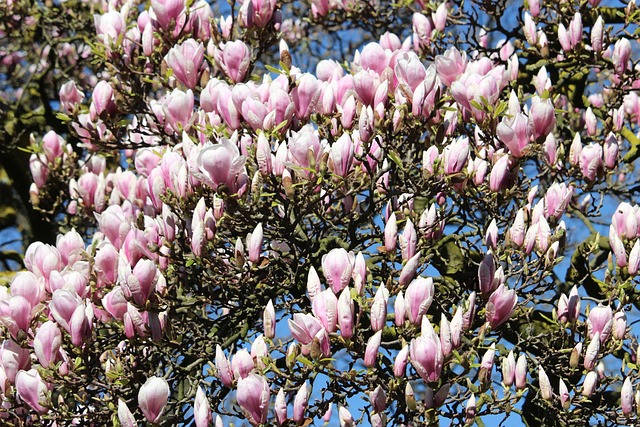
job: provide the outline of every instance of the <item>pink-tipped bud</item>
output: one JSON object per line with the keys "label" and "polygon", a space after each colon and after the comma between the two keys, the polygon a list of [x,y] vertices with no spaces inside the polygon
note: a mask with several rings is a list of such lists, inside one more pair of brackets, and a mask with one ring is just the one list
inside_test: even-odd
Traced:
{"label": "pink-tipped bud", "polygon": [[614,65],[615,72],[619,75],[621,75],[625,73],[629,67],[628,65],[631,53],[631,45],[628,39],[623,37],[616,41],[613,52],[612,57],[612,61]]}
{"label": "pink-tipped bud", "polygon": [[265,336],[272,339],[275,337],[275,333],[276,321],[275,311],[272,300],[269,301],[263,312],[263,331]]}
{"label": "pink-tipped bud", "polygon": [[231,365],[228,359],[224,353],[220,345],[216,345],[215,365],[217,372],[218,377],[226,387],[232,387],[234,379],[233,370],[232,372]]}
{"label": "pink-tipped bud", "polygon": [[485,238],[485,245],[490,248],[494,250],[497,248],[498,238],[498,230],[495,218],[493,219],[490,224],[486,231]]}
{"label": "pink-tipped bud", "polygon": [[287,405],[285,393],[283,388],[280,388],[277,394],[275,402],[274,409],[275,414],[278,425],[283,425],[286,421],[288,416],[287,409]]}
{"label": "pink-tipped bud", "polygon": [[467,402],[465,408],[465,423],[469,425],[472,424],[476,416],[476,401],[475,394],[472,394],[468,401]]}
{"label": "pink-tipped bud", "polygon": [[539,366],[538,377],[539,375],[539,384],[540,394],[543,400],[552,400],[553,394],[549,378],[548,377],[542,366]]}
{"label": "pink-tipped bud", "polygon": [[341,293],[338,302],[338,323],[340,327],[340,332],[343,337],[348,339],[352,337],[354,332],[355,309],[353,301],[351,297],[350,288],[347,286]]}
{"label": "pink-tipped bud", "polygon": [[247,244],[249,255],[249,261],[255,264],[260,261],[260,257],[263,240],[263,230],[262,223],[260,223],[255,227],[254,231],[247,236]]}
{"label": "pink-tipped bud", "polygon": [[422,321],[422,317],[428,310],[433,300],[434,294],[435,293],[433,279],[429,278],[418,277],[407,287],[404,299],[405,303],[406,311],[409,321],[415,325],[419,325]]}
{"label": "pink-tipped bud", "polygon": [[408,359],[409,351],[409,346],[405,345],[396,356],[394,363],[394,376],[398,378],[403,378],[405,374]]}
{"label": "pink-tipped bud", "polygon": [[351,279],[353,268],[354,258],[353,253],[348,252],[344,249],[340,248],[333,249],[322,257],[322,270],[327,283],[336,294],[346,287]]}
{"label": "pink-tipped bud", "polygon": [[627,377],[624,382],[621,391],[621,405],[622,411],[625,416],[630,416],[633,410],[634,396],[633,386],[630,377]]}
{"label": "pink-tipped bud", "polygon": [[385,325],[386,321],[387,310],[388,292],[383,283],[378,289],[376,293],[373,301],[371,306],[370,315],[371,327],[373,331],[378,331],[382,330]]}
{"label": "pink-tipped bud", "polygon": [[605,36],[604,29],[604,22],[602,16],[598,15],[598,17],[591,30],[591,45],[594,52],[598,53],[602,52],[603,48],[604,34]]}
{"label": "pink-tipped bud", "polygon": [[517,390],[523,390],[526,388],[527,374],[528,370],[527,369],[527,362],[525,354],[521,354],[518,358],[516,363],[515,376],[515,382]]}
{"label": "pink-tipped bud", "polygon": [[119,399],[118,404],[118,419],[122,427],[137,427],[138,424],[134,416],[126,404],[122,399]]}
{"label": "pink-tipped bud", "polygon": [[339,419],[340,427],[354,427],[355,423],[355,422],[352,415],[351,414],[348,410],[348,409],[343,406],[339,406]]}
{"label": "pink-tipped bud", "polygon": [[369,398],[372,408],[374,412],[379,413],[383,412],[386,408],[386,395],[383,388],[379,385],[370,393]]}
{"label": "pink-tipped bud", "polygon": [[596,389],[597,385],[598,376],[595,371],[590,371],[586,376],[583,385],[582,395],[586,397],[590,397]]}
{"label": "pink-tipped bud", "polygon": [[514,355],[512,349],[507,356],[503,358],[501,367],[502,371],[503,383],[505,387],[511,387],[514,383],[515,379],[516,367],[516,363]]}
{"label": "pink-tipped bud", "polygon": [[478,269],[478,275],[479,285],[480,289],[483,294],[489,294],[495,290],[494,286],[494,278],[496,269],[493,254],[490,248],[485,256],[481,262]]}
{"label": "pink-tipped bud", "polygon": [[369,339],[366,346],[364,360],[364,365],[367,367],[371,367],[375,366],[376,362],[377,356],[381,342],[382,336],[382,330],[380,330],[371,337]]}
{"label": "pink-tipped bud", "polygon": [[413,223],[409,218],[407,221],[402,235],[399,236],[400,245],[402,253],[403,260],[408,260],[414,256],[416,252],[417,236],[415,228]]}
{"label": "pink-tipped bud", "polygon": [[396,246],[397,242],[397,225],[395,213],[392,213],[389,218],[385,226],[384,234],[385,238],[385,250],[389,253],[395,253]]}
{"label": "pink-tipped bud", "polygon": [[308,383],[305,381],[296,394],[294,401],[293,410],[293,419],[297,424],[301,424],[305,418],[305,413],[308,405],[309,393],[308,387]]}
{"label": "pink-tipped bud", "polygon": [[587,347],[584,359],[584,368],[588,370],[593,370],[597,361],[598,356],[600,348],[600,337],[597,331],[593,338]]}
{"label": "pink-tipped bud", "polygon": [[208,427],[212,419],[212,415],[208,399],[202,388],[198,386],[194,403],[194,421],[197,427]]}
{"label": "pink-tipped bud", "polygon": [[559,396],[561,404],[561,405],[565,410],[569,408],[570,404],[570,397],[568,389],[565,383],[561,378],[559,381]]}
{"label": "pink-tipped bud", "polygon": [[329,288],[319,293],[313,301],[312,306],[313,312],[315,316],[322,324],[327,331],[331,333],[336,331],[338,312],[338,300],[335,294]]}
{"label": "pink-tipped bud", "polygon": [[626,334],[627,323],[627,319],[626,315],[623,311],[619,311],[614,314],[613,319],[612,334],[615,339],[619,340],[623,340]]}

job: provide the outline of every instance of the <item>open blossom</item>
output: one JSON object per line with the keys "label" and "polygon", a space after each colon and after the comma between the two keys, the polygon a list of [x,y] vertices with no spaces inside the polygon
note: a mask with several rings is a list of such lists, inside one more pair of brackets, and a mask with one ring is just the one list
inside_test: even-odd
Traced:
{"label": "open blossom", "polygon": [[204,48],[203,44],[198,42],[193,39],[188,39],[179,45],[175,45],[169,52],[165,58],[168,65],[173,71],[175,77],[188,88],[194,89],[198,82],[199,72],[204,60]]}
{"label": "open blossom", "polygon": [[221,68],[224,71],[225,75],[235,83],[243,81],[249,68],[251,59],[251,50],[244,42],[240,40],[228,42],[222,45],[220,49],[215,51],[216,62]]}

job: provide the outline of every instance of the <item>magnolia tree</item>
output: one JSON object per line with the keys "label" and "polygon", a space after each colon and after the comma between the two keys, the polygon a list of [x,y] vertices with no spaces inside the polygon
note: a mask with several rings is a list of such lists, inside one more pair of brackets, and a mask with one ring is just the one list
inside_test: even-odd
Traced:
{"label": "magnolia tree", "polygon": [[[31,202],[54,226],[56,241],[30,243],[24,254],[24,267],[0,293],[2,425],[174,426],[273,425],[458,425],[514,423],[530,425],[637,425],[640,419],[640,379],[634,323],[639,317],[640,207],[633,202],[640,180],[634,164],[640,155],[640,76],[636,4],[588,2],[449,2],[353,0],[247,0],[222,4],[186,0],[47,2],[12,0],[3,4],[3,96],[22,107],[7,115],[5,136],[38,130],[30,135]],[[41,92],[30,86],[42,69]],[[21,37],[39,42],[34,54]]]}

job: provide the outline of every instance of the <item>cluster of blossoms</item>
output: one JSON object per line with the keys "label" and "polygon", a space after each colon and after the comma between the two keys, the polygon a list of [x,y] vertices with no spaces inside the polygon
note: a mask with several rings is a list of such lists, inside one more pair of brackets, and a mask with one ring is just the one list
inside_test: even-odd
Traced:
{"label": "cluster of blossoms", "polygon": [[[469,424],[493,402],[510,407],[538,392],[546,408],[556,407],[549,374],[558,379],[559,408],[584,407],[595,392],[614,388],[600,359],[630,344],[622,292],[607,288],[595,308],[581,312],[580,276],[568,296],[560,293],[555,314],[543,317],[550,332],[571,355],[564,367],[545,352],[540,336],[531,337],[535,351],[528,352],[525,322],[539,309],[535,303],[556,289],[552,276],[566,249],[568,214],[592,215],[594,206],[576,199],[609,182],[635,147],[628,126],[640,120],[638,93],[619,94],[638,85],[629,41],[622,36],[610,47],[600,15],[586,34],[579,11],[557,29],[558,46],[552,46],[543,6],[531,0],[523,16],[526,45],[506,39],[490,47],[488,35],[479,33],[478,50],[469,53],[445,42],[449,14],[461,12],[449,5],[416,1],[411,34],[404,42],[390,31],[359,49],[346,65],[330,59],[319,60],[314,73],[297,68],[281,35],[286,19],[276,0],[243,0],[236,15],[216,17],[207,1],[153,0],[147,10],[131,2],[109,1],[107,12],[95,15],[96,56],[110,65],[86,96],[72,80],[59,88],[60,108],[70,122],[69,136],[50,132],[32,146],[33,203],[65,213],[76,228],[60,235],[55,246],[34,242],[25,253],[25,267],[0,294],[0,321],[6,331],[0,353],[0,384],[6,412],[46,421],[60,415],[79,422],[96,408],[80,401],[56,409],[54,388],[82,383],[80,399],[104,399],[112,404],[99,410],[126,426],[136,426],[136,413],[150,423],[193,421],[199,427],[223,424],[225,417],[245,417],[253,426],[268,423],[304,425],[315,418],[331,421],[333,404],[316,398],[331,392],[341,425],[355,425],[348,399],[367,393],[370,405],[362,416],[375,426],[435,421],[447,405]],[[576,114],[585,131],[568,127],[572,98],[555,87],[567,77],[544,65],[536,67],[529,92],[522,86],[523,58],[554,48],[557,61],[572,61],[578,54],[610,65],[611,85]],[[638,208],[623,202],[614,214],[609,240],[620,282],[636,275],[640,261]],[[362,9],[361,1],[311,1],[312,19]],[[277,39],[280,68],[254,79],[264,48],[257,40]],[[620,405],[623,417],[632,417],[634,372],[624,376]],[[504,393],[490,390],[498,355]],[[239,408],[230,409],[222,402],[230,390]],[[314,380],[319,371],[331,379],[326,389]],[[580,383],[582,398],[569,395]],[[203,340],[211,343],[194,357]],[[194,403],[184,415],[185,401]]]}

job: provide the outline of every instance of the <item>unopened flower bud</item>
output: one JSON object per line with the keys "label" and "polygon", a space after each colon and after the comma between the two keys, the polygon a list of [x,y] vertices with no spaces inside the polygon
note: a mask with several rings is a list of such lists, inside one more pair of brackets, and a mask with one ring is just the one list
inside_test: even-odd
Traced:
{"label": "unopened flower bud", "polygon": [[583,385],[582,395],[586,397],[590,397],[594,392],[597,385],[597,373],[594,371],[590,371],[586,376]]}
{"label": "unopened flower bud", "polygon": [[539,384],[540,392],[542,399],[547,400],[551,400],[553,395],[551,385],[548,377],[542,366],[539,366],[539,372],[538,370],[539,378]]}
{"label": "unopened flower bud", "polygon": [[526,388],[527,366],[526,356],[524,354],[520,354],[516,363],[515,380],[517,390],[522,390]]}
{"label": "unopened flower bud", "polygon": [[622,411],[625,416],[629,416],[633,410],[634,397],[633,386],[630,377],[627,377],[624,382],[621,391],[621,405]]}

